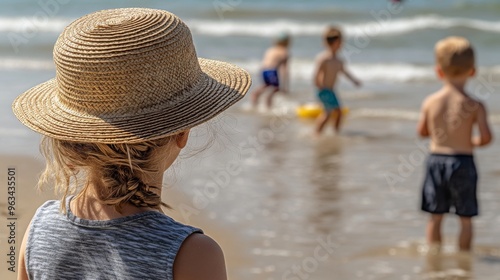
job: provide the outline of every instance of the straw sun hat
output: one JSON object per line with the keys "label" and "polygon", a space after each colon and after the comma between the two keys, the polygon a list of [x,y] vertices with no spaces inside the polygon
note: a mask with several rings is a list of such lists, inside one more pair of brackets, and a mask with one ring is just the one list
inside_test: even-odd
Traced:
{"label": "straw sun hat", "polygon": [[32,88],[18,97],[13,104],[13,111],[21,122],[35,131],[54,138],[72,141],[110,143],[132,143],[161,138],[205,122],[223,111],[243,97],[251,83],[250,75],[244,70],[231,64],[197,57],[189,28],[175,15],[166,11],[140,8],[128,8],[100,11],[81,17],[66,27],[55,44],[53,54],[56,67],[56,77]]}

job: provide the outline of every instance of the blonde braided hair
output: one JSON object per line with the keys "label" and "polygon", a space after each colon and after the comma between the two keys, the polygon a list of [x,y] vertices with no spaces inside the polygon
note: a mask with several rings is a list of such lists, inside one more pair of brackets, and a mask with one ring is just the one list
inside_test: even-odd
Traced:
{"label": "blonde braided hair", "polygon": [[[155,152],[161,147],[170,143],[175,136],[133,144],[118,144],[82,143],[60,140],[48,137],[43,137],[41,145],[41,151],[46,160],[46,167],[41,176],[38,185],[39,190],[44,185],[53,180],[55,184],[55,191],[62,194],[62,201],[70,194],[82,195],[89,190],[89,184],[93,185],[98,200],[105,205],[114,206],[119,213],[124,204],[130,203],[138,207],[150,207],[158,209],[162,206],[168,207],[155,190],[161,189],[161,186],[151,186],[144,183],[146,179],[159,173],[159,169],[161,157],[155,156]],[[64,203],[61,203],[62,211],[66,211]]]}

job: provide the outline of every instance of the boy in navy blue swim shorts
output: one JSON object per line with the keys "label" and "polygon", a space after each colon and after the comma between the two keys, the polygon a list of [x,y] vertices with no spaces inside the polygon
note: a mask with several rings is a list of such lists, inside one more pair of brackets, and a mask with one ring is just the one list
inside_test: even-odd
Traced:
{"label": "boy in navy blue swim shorts", "polygon": [[279,81],[278,70],[276,69],[267,69],[269,70],[264,70],[262,73],[264,84],[267,86],[271,86],[279,89],[280,86]]}
{"label": "boy in navy blue swim shorts", "polygon": [[472,154],[454,155],[433,153],[429,155],[427,161],[426,174],[423,186],[422,199],[422,210],[430,213],[439,214],[444,214],[449,212],[452,205],[457,215],[464,217],[472,217],[478,215],[478,206],[476,194],[476,187],[478,178]]}
{"label": "boy in navy blue swim shorts", "polygon": [[[444,215],[454,209],[455,214],[460,217],[461,229],[458,244],[459,249],[463,251],[470,251],[473,233],[472,218],[479,214],[476,191],[478,178],[473,157],[473,151],[474,147],[484,146],[491,142],[492,136],[487,120],[486,110],[482,103],[470,97],[464,90],[467,80],[475,74],[474,50],[466,38],[456,37],[449,37],[438,42],[435,48],[437,74],[444,84],[440,90],[426,98],[422,105],[418,131],[421,136],[431,138],[430,149],[431,153],[427,159],[426,174],[422,189],[422,196],[421,209],[431,214],[427,227],[426,234],[428,244],[439,247],[442,241],[441,234],[441,226]],[[473,136],[472,130],[476,125],[479,131],[479,136]]]}
{"label": "boy in navy blue swim shorts", "polygon": [[[276,40],[274,45],[267,50],[262,61],[262,71],[263,85],[253,92],[251,96],[254,108],[258,105],[258,101],[261,95],[270,89],[270,93],[267,97],[266,104],[268,108],[272,108],[272,100],[274,96],[278,91],[287,92],[288,90],[288,67],[290,38],[288,34],[282,32]],[[280,83],[280,75],[282,79]]]}
{"label": "boy in navy blue swim shorts", "polygon": [[342,35],[340,29],[333,27],[328,27],[324,35],[324,39],[326,50],[318,55],[316,65],[316,70],[314,76],[314,82],[317,88],[317,96],[323,105],[324,110],[322,114],[318,117],[316,127],[316,134],[319,135],[328,121],[334,118],[334,127],[335,131],[339,131],[342,118],[341,105],[333,89],[334,89],[339,72],[343,74],[357,86],[362,84],[348,72],[343,61],[337,56],[337,52],[340,50],[342,41]]}

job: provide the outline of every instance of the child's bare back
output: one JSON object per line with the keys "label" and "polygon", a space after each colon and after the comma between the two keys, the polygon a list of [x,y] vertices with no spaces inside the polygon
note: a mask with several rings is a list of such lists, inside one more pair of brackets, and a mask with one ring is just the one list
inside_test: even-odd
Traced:
{"label": "child's bare back", "polygon": [[317,88],[321,89],[325,88],[329,89],[333,89],[335,86],[338,74],[343,71],[343,61],[341,60],[335,55],[328,51],[325,51],[318,56],[317,61],[319,75],[317,75],[316,80],[316,84]]}
{"label": "child's bare back", "polygon": [[262,63],[262,68],[265,69],[277,69],[287,61],[289,55],[288,52],[288,48],[284,46],[280,45],[276,45],[269,48],[265,53]]}
{"label": "child's bare back", "polygon": [[428,131],[423,134],[428,134],[431,139],[431,144],[430,149],[432,153],[447,154],[472,154],[474,146],[480,146],[481,138],[473,139],[473,127],[476,122],[482,135],[485,135],[485,130],[487,126],[485,109],[482,103],[471,98],[465,93],[450,87],[445,86],[439,91],[428,97],[424,102],[422,108],[423,117],[422,124],[426,122],[427,126],[422,128]]}

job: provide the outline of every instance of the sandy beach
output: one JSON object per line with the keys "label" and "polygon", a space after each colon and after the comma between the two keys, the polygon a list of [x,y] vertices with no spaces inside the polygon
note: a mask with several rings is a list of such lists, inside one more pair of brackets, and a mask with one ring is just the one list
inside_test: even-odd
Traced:
{"label": "sandy beach", "polygon": [[[3,183],[0,195],[0,209],[2,224],[0,228],[0,245],[1,254],[6,261],[1,261],[0,272],[0,278],[8,280],[13,279],[17,279],[17,267],[19,256],[19,250],[25,230],[36,210],[43,202],[51,198],[51,192],[42,193],[38,193],[35,189],[37,178],[43,167],[43,163],[32,157],[24,156],[0,155],[0,167],[2,171],[0,174],[0,181]],[[9,182],[15,181],[15,205],[13,210],[8,209],[8,202],[7,197],[11,195],[8,193],[8,177],[15,177],[15,180],[9,180]],[[11,260],[10,256],[5,256],[11,253],[11,246],[15,246],[15,272],[12,272],[12,264],[7,262]],[[8,170],[11,170],[10,175]]]}

